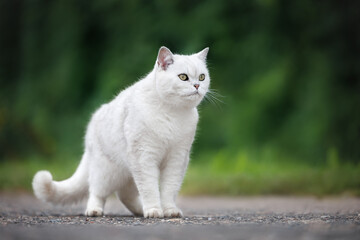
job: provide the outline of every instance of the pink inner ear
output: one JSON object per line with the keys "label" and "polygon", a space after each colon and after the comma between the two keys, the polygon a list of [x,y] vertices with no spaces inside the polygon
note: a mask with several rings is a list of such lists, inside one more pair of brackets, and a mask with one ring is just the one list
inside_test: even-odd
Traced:
{"label": "pink inner ear", "polygon": [[164,47],[162,47],[159,52],[158,59],[158,61],[157,62],[159,66],[161,66],[162,69],[165,70],[167,69],[169,65],[173,63],[173,56],[170,50]]}

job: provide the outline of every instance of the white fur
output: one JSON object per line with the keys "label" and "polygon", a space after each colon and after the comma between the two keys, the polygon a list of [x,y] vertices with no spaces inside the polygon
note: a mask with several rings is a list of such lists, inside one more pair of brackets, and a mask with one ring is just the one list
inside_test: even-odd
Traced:
{"label": "white fur", "polygon": [[[43,201],[62,204],[74,202],[88,195],[89,197],[85,214],[89,216],[101,216],[106,198],[114,192],[124,204],[132,213],[146,217],[181,217],[182,213],[175,203],[176,197],[181,185],[189,160],[190,149],[195,135],[198,118],[197,106],[208,91],[210,80],[209,74],[205,63],[208,48],[196,54],[190,55],[174,55],[167,48],[161,47],[154,68],[147,76],[123,91],[113,100],[107,104],[102,105],[93,115],[87,129],[85,140],[85,150],[80,164],[74,175],[69,179],[59,182],[53,181],[50,173],[46,171],[38,171],[33,180],[33,187],[35,195]],[[178,75],[183,73],[188,74],[189,80],[181,81]],[[199,74],[205,74],[205,81],[199,81]],[[197,94],[194,84],[200,84]]]}

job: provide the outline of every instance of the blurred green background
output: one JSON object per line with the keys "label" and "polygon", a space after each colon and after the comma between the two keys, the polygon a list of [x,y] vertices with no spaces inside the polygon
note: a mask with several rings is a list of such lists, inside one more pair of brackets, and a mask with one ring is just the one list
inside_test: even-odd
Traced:
{"label": "blurred green background", "polygon": [[49,169],[57,180],[67,178],[74,172],[82,153],[85,128],[92,113],[103,103],[110,101],[116,94],[152,69],[159,47],[165,45],[176,53],[191,54],[209,46],[208,64],[212,79],[212,88],[222,95],[218,104],[203,102],[200,107],[201,119],[190,165],[181,194],[305,194],[324,195],[343,194],[360,195],[360,1],[321,1],[299,0],[210,1],[178,0],[174,1],[116,0],[90,0],[84,1],[62,0],[0,0],[0,190],[30,189],[32,176],[40,169]]}

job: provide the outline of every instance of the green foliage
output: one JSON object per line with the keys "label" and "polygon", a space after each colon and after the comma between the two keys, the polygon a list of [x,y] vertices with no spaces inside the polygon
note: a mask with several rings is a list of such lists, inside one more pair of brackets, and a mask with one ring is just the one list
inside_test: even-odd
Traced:
{"label": "green foliage", "polygon": [[[192,53],[210,46],[208,62],[212,79],[212,88],[224,96],[219,107],[205,102],[200,106],[201,118],[197,139],[193,148],[192,167],[188,177],[196,177],[198,166],[203,166],[219,178],[228,174],[223,181],[238,181],[231,192],[243,193],[240,182],[246,180],[246,171],[266,182],[272,182],[267,170],[274,161],[273,175],[284,176],[294,174],[294,179],[317,179],[324,183],[317,191],[331,193],[325,186],[325,175],[330,175],[336,180],[341,171],[356,171],[344,166],[356,166],[360,161],[360,86],[359,55],[360,31],[358,27],[360,2],[352,1],[268,0],[246,1],[225,0],[192,1],[188,0],[156,1],[95,0],[83,1],[59,0],[0,0],[0,166],[5,169],[12,165],[15,171],[25,175],[26,165],[32,172],[41,167],[49,168],[58,164],[56,159],[78,159],[82,151],[82,141],[88,120],[95,109],[152,69],[159,46],[165,45],[175,52]],[[352,178],[356,188],[359,179],[350,173],[343,178],[350,184]],[[334,180],[334,191],[349,185]],[[295,174],[298,166],[312,176]],[[294,181],[288,183],[288,189],[298,188]],[[309,192],[311,187],[304,184],[301,191]],[[237,159],[234,166],[226,159]],[[258,189],[254,186],[254,192],[266,192]]]}

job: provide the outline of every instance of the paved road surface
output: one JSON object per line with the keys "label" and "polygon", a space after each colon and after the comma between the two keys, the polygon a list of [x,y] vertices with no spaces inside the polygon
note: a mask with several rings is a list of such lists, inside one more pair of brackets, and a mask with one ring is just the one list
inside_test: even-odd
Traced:
{"label": "paved road surface", "polygon": [[56,206],[45,204],[35,199],[31,194],[21,193],[0,193],[0,239],[118,239],[275,239],[307,239],[360,239],[360,198],[331,198],[319,199],[308,197],[242,197],[236,198],[188,197],[179,199],[179,205],[186,216],[181,219],[147,219],[134,217],[114,198],[110,198],[105,207],[105,217],[87,217],[83,215],[85,204],[81,203],[70,207]]}

